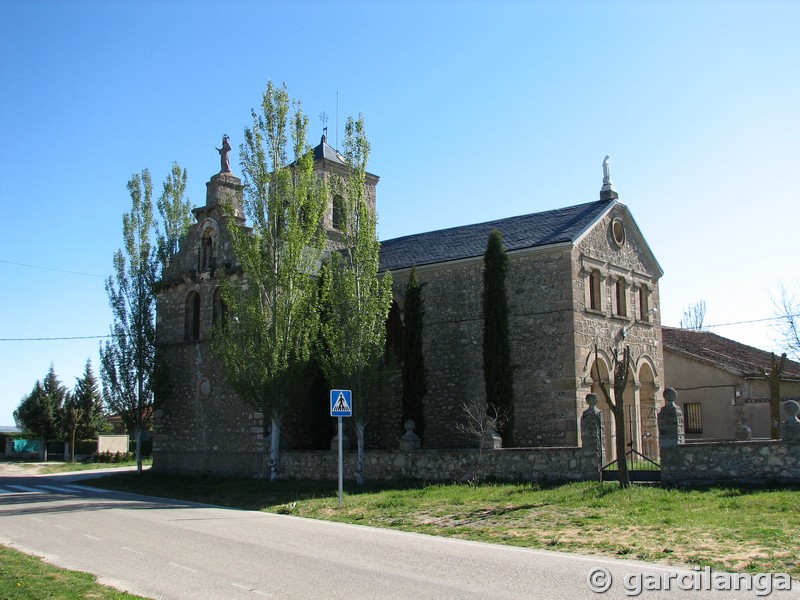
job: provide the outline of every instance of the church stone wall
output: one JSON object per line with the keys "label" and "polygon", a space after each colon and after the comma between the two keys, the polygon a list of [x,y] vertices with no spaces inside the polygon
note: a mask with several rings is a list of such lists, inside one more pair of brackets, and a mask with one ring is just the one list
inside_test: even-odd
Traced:
{"label": "church stone wall", "polygon": [[524,446],[572,446],[578,444],[577,414],[574,400],[575,384],[573,336],[570,254],[568,250],[510,256],[507,280],[509,307],[509,329],[514,370],[516,434],[518,444]]}
{"label": "church stone wall", "polygon": [[208,342],[180,342],[161,347],[170,380],[165,402],[157,407],[154,416],[156,424],[153,443],[154,469],[172,472],[198,473],[215,472],[233,475],[256,475],[262,472],[264,427],[263,414],[244,404],[230,388],[218,368]]}
{"label": "church stone wall", "polygon": [[[519,446],[577,445],[577,415],[574,402],[575,378],[573,361],[571,308],[570,255],[568,251],[511,254],[506,280],[509,303],[509,330],[513,365],[515,369],[515,432]],[[417,268],[418,278],[424,285],[423,292],[425,307],[424,353],[428,371],[428,393],[425,399],[426,427],[423,442],[425,448],[461,448],[475,445],[475,441],[456,430],[457,423],[465,422],[463,404],[471,402],[485,403],[482,357],[483,322],[482,310],[483,258],[478,258],[449,265]],[[408,271],[394,274],[396,297],[401,298],[408,278]]]}
{"label": "church stone wall", "polygon": [[[425,306],[423,350],[428,371],[428,392],[424,400],[425,428],[423,443],[425,448],[460,448],[475,443],[456,431],[456,425],[463,419],[463,403],[485,401],[484,386],[482,375],[482,308],[480,291],[482,284],[482,267],[470,262],[432,268],[418,268],[419,281],[424,284],[423,295]],[[409,272],[394,274],[395,297],[402,298]]]}
{"label": "church stone wall", "polygon": [[[229,174],[217,174],[208,183],[206,205],[193,211],[197,220],[181,243],[179,251],[166,267],[157,291],[157,344],[167,381],[154,415],[154,469],[169,472],[203,473],[210,472],[246,475],[261,474],[263,459],[264,420],[261,414],[241,401],[227,383],[212,352],[211,339],[215,308],[213,299],[223,279],[239,271],[231,245],[226,226],[241,226],[245,222],[241,213],[241,185],[239,179]],[[195,293],[199,298],[198,329],[186,325],[193,308],[187,302]],[[230,203],[234,209],[234,218],[223,216],[221,203]]]}

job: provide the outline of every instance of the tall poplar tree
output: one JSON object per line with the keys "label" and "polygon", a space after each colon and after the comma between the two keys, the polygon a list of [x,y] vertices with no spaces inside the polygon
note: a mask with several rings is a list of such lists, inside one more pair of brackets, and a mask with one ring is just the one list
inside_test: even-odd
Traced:
{"label": "tall poplar tree", "polygon": [[[291,102],[285,84],[277,88],[270,81],[262,98],[261,112],[252,111],[253,126],[245,130],[245,141],[239,152],[244,184],[244,209],[252,224],[252,230],[232,226],[229,230],[235,254],[243,269],[243,279],[237,282],[224,282],[222,288],[228,318],[219,323],[214,333],[214,348],[221,361],[228,380],[242,400],[263,412],[270,420],[271,432],[268,462],[271,481],[280,478],[280,437],[283,418],[292,401],[304,386],[311,345],[318,331],[317,290],[316,275],[324,242],[324,234],[321,227],[325,196],[324,183],[319,181],[314,171],[313,152],[307,141],[308,120],[299,102]],[[293,161],[289,162],[287,149],[293,152]]]}
{"label": "tall poplar tree", "polygon": [[177,253],[181,239],[185,236],[192,223],[191,205],[185,194],[187,183],[187,169],[181,169],[177,162],[174,162],[170,171],[163,184],[163,192],[157,201],[157,205],[161,220],[157,237],[157,248],[158,258],[162,269],[167,265],[172,256]]}
{"label": "tall poplar tree", "polygon": [[153,389],[155,366],[155,309],[156,251],[150,240],[154,229],[151,177],[145,168],[139,175],[135,173],[127,185],[132,201],[131,211],[123,215],[123,230],[124,248],[114,254],[114,276],[107,279],[106,286],[114,321],[111,327],[111,340],[100,347],[101,371],[105,397],[112,412],[120,415],[127,428],[135,432],[137,472],[142,473],[142,433],[151,423],[154,400]]}
{"label": "tall poplar tree", "polygon": [[342,233],[342,250],[332,253],[326,267],[328,271],[323,279],[323,296],[325,319],[322,324],[321,331],[326,351],[319,357],[327,379],[334,387],[351,389],[353,393],[353,406],[358,448],[358,483],[364,483],[365,429],[370,416],[370,410],[380,390],[381,371],[386,339],[386,322],[391,304],[392,278],[390,272],[378,277],[380,244],[377,238],[376,227],[377,216],[367,197],[366,172],[370,149],[364,126],[364,120],[361,114],[358,119],[348,118],[345,129],[344,154],[347,172],[343,177],[334,179],[333,189],[342,200],[342,211],[339,226]]}
{"label": "tall poplar tree", "polygon": [[514,445],[514,400],[513,379],[508,324],[508,312],[506,286],[505,282],[508,263],[501,232],[495,229],[490,234],[484,259],[483,286],[483,315],[484,319],[483,340],[483,368],[485,384],[488,416],[499,419],[502,424],[500,434],[506,447]]}
{"label": "tall poplar tree", "polygon": [[415,432],[421,438],[424,434],[424,397],[427,393],[427,369],[425,365],[423,350],[424,304],[422,293],[423,286],[417,278],[416,269],[412,268],[405,290],[404,303],[404,323],[402,343],[403,350],[402,377],[402,385],[403,421],[410,419],[416,423]]}

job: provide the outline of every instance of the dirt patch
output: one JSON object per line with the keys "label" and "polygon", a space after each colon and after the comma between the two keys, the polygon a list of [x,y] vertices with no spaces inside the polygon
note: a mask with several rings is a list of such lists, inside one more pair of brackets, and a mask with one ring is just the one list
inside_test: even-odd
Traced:
{"label": "dirt patch", "polygon": [[19,475],[34,475],[39,474],[40,470],[45,466],[43,464],[10,462],[0,461],[0,474]]}

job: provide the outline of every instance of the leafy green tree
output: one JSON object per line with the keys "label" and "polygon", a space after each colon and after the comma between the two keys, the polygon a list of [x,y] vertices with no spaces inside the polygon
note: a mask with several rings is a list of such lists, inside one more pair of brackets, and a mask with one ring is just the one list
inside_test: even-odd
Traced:
{"label": "leafy green tree", "polygon": [[[270,479],[280,478],[280,437],[282,420],[293,399],[301,394],[306,383],[311,345],[318,332],[317,289],[316,276],[324,242],[324,234],[321,227],[326,191],[314,172],[313,152],[307,140],[308,121],[299,102],[291,102],[285,85],[277,88],[270,81],[262,99],[261,112],[252,111],[253,127],[245,129],[245,142],[240,149],[240,163],[243,173],[245,210],[252,223],[252,230],[236,227],[229,228],[234,252],[244,271],[243,280],[222,283],[222,292],[228,316],[214,331],[214,346],[228,380],[241,399],[269,416],[271,427],[269,457]],[[290,164],[287,154],[289,130],[294,158]]]}
{"label": "leafy green tree", "polygon": [[112,412],[120,415],[127,428],[135,432],[137,470],[141,474],[142,466],[141,444],[143,432],[150,426],[154,402],[153,388],[155,369],[155,311],[156,251],[151,242],[154,226],[151,177],[145,168],[140,175],[135,173],[127,185],[132,201],[132,211],[123,215],[123,230],[124,248],[117,251],[113,258],[115,275],[107,279],[106,288],[114,320],[111,329],[111,339],[100,348],[101,367],[104,395]]}
{"label": "leafy green tree", "polygon": [[490,233],[484,258],[483,285],[483,315],[484,319],[483,340],[483,369],[486,392],[487,414],[502,424],[500,433],[505,446],[514,446],[514,404],[513,373],[509,338],[507,296],[505,284],[508,260],[503,244],[502,234],[496,229]]}
{"label": "leafy green tree", "polygon": [[63,404],[67,397],[67,390],[60,382],[55,373],[53,364],[42,382],[37,380],[30,394],[23,398],[20,404],[13,414],[14,419],[18,427],[43,439],[44,443],[43,459],[47,460],[47,442],[58,439],[63,433],[62,425],[63,421]]}
{"label": "leafy green tree", "polygon": [[422,295],[423,284],[419,282],[415,268],[413,268],[406,286],[404,298],[404,325],[402,343],[402,354],[403,358],[402,369],[402,390],[403,422],[411,418],[416,424],[415,433],[421,437],[424,435],[424,398],[427,393],[427,379],[428,373],[425,364],[423,348],[424,310],[424,301]]}
{"label": "leafy green tree", "polygon": [[320,327],[326,350],[320,358],[327,379],[334,387],[351,389],[353,393],[353,407],[358,449],[358,483],[364,483],[365,429],[380,389],[386,338],[386,322],[392,299],[392,278],[390,272],[378,277],[380,244],[377,238],[376,227],[377,216],[369,201],[366,183],[366,171],[370,150],[362,114],[358,119],[348,118],[345,128],[344,153],[347,171],[344,176],[334,178],[333,185],[335,195],[341,198],[341,218],[339,225],[342,235],[342,249],[331,254],[327,264],[328,272],[323,279],[323,298],[326,318]]}
{"label": "leafy green tree", "polygon": [[157,255],[162,268],[167,265],[172,256],[177,253],[181,239],[185,236],[192,223],[191,205],[185,194],[187,183],[187,169],[181,169],[177,162],[174,162],[171,170],[163,184],[163,191],[157,202],[158,211],[161,217],[160,230],[157,236]]}

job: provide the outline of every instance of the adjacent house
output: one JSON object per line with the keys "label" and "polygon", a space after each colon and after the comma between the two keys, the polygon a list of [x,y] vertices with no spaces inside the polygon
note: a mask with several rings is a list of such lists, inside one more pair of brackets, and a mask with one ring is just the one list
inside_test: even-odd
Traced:
{"label": "adjacent house", "polygon": [[[678,403],[683,410],[686,439],[726,440],[770,437],[769,389],[763,371],[770,371],[771,353],[723,337],[708,331],[662,327],[666,386],[678,390]],[[786,360],[781,387],[782,400],[800,400],[800,363]]]}

